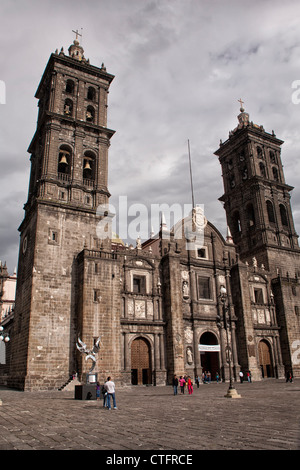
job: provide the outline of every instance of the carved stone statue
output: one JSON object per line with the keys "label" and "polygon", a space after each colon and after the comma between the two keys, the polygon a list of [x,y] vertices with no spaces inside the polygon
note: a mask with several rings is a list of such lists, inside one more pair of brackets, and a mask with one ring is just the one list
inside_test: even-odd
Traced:
{"label": "carved stone statue", "polygon": [[188,347],[186,351],[187,358],[187,362],[188,364],[192,364],[193,362],[193,356],[192,351],[190,347]]}
{"label": "carved stone statue", "polygon": [[183,296],[184,298],[188,298],[189,296],[189,286],[187,281],[183,281],[182,286]]}

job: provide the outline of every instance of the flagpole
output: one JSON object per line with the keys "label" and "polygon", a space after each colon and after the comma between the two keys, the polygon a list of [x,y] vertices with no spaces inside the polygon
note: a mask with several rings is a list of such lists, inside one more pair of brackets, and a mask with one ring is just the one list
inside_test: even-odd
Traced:
{"label": "flagpole", "polygon": [[188,150],[189,160],[190,176],[191,184],[192,200],[192,208],[193,210],[195,206],[194,203],[194,195],[193,186],[192,171],[191,162],[190,147],[189,138],[188,140]]}

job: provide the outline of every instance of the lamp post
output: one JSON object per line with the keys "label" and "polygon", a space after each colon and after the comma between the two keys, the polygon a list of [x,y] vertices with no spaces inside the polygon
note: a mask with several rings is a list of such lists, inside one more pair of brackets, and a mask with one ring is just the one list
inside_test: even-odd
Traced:
{"label": "lamp post", "polygon": [[[9,335],[7,333],[3,333],[4,331],[4,330],[3,326],[0,326],[0,341],[4,341],[6,343],[10,341]],[[0,406],[2,405],[2,401],[0,397]]]}
{"label": "lamp post", "polygon": [[[229,374],[230,382],[228,390],[225,396],[227,398],[241,398],[241,395],[238,394],[233,384],[232,366],[231,355],[231,349],[229,337],[229,330],[231,326],[230,323],[229,309],[227,301],[227,292],[225,287],[221,285],[220,290],[220,295],[219,297],[222,304],[222,311],[224,326],[226,334],[226,339],[228,356]],[[218,326],[221,327],[221,323],[218,323]]]}

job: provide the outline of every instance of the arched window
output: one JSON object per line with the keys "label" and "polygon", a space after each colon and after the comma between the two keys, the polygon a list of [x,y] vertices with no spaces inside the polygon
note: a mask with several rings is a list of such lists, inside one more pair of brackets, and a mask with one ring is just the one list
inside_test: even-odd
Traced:
{"label": "arched window", "polygon": [[70,79],[68,79],[66,83],[66,87],[65,89],[66,93],[73,94],[74,92],[74,81]]}
{"label": "arched window", "polygon": [[261,162],[259,164],[260,174],[262,177],[266,177],[266,172],[264,164]]}
{"label": "arched window", "polygon": [[95,179],[95,167],[96,157],[94,153],[90,151],[86,151],[84,154],[83,163],[83,177],[84,183],[88,184],[89,186]]}
{"label": "arched window", "polygon": [[234,175],[232,173],[229,177],[229,184],[231,189],[232,189],[236,186],[235,179]]}
{"label": "arched window", "polygon": [[278,170],[276,167],[272,167],[273,177],[275,181],[279,181]]}
{"label": "arched window", "polygon": [[73,104],[72,100],[68,98],[68,99],[65,100],[64,107],[64,114],[68,116],[72,116],[73,110]]}
{"label": "arched window", "polygon": [[280,211],[281,221],[283,226],[288,226],[288,221],[286,209],[284,205],[282,204],[280,204],[279,207]]}
{"label": "arched window", "polygon": [[268,217],[270,223],[275,223],[275,218],[273,205],[271,201],[267,200],[266,205],[267,205],[267,209]]}
{"label": "arched window", "polygon": [[255,216],[254,209],[252,204],[249,204],[247,207],[247,214],[248,222],[250,227],[255,226]]}
{"label": "arched window", "polygon": [[233,228],[233,233],[240,233],[241,231],[241,229],[240,216],[238,211],[237,211],[233,214],[232,218]]}
{"label": "arched window", "polygon": [[71,172],[71,165],[72,151],[70,147],[66,145],[62,145],[59,149],[58,160],[58,177],[63,180],[68,180],[68,178]]}
{"label": "arched window", "polygon": [[88,106],[86,112],[86,120],[90,122],[94,122],[95,116],[95,111],[93,107],[92,106]]}
{"label": "arched window", "polygon": [[258,145],[256,149],[257,153],[257,157],[262,159],[263,157],[263,152],[261,147],[259,146]]}
{"label": "arched window", "polygon": [[95,101],[96,96],[96,92],[94,87],[89,87],[88,90],[87,95],[87,99],[93,101]]}
{"label": "arched window", "polygon": [[276,161],[276,157],[274,152],[272,151],[270,151],[269,154],[271,163],[275,164],[277,163]]}
{"label": "arched window", "polygon": [[244,180],[248,179],[248,170],[246,166],[242,169],[241,174],[242,172],[242,179]]}

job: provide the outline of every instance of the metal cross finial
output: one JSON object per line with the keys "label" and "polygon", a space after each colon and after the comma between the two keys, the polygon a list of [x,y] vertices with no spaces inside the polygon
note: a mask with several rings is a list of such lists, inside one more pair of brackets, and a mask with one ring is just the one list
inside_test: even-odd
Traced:
{"label": "metal cross finial", "polygon": [[81,35],[78,31],[78,28],[76,31],[72,30],[72,32],[76,34],[76,38],[74,39],[78,40],[78,36],[82,37],[82,33]]}
{"label": "metal cross finial", "polygon": [[242,110],[243,108],[243,104],[245,103],[241,100],[243,99],[239,99],[238,102],[240,102],[241,108]]}

